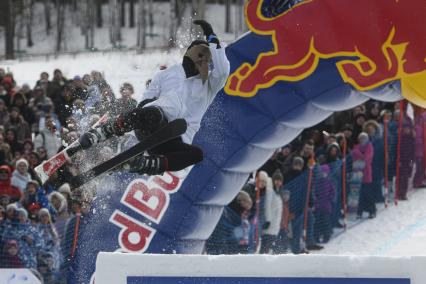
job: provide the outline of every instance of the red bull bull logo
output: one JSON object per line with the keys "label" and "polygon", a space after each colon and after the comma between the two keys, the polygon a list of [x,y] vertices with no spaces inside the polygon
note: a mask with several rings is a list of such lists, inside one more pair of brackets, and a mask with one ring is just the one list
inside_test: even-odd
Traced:
{"label": "red bull bull logo", "polygon": [[401,80],[403,95],[414,103],[426,106],[426,0],[308,0],[298,4],[291,9],[272,18],[266,18],[261,11],[264,0],[250,0],[246,5],[246,20],[251,32],[262,35],[270,35],[274,46],[273,50],[259,55],[254,65],[242,64],[229,78],[224,90],[230,95],[249,97],[255,96],[260,89],[267,88],[282,80],[295,82],[307,78],[317,69],[320,59],[343,58],[335,64],[344,82],[348,83],[358,90],[363,91],[369,90],[395,80]]}

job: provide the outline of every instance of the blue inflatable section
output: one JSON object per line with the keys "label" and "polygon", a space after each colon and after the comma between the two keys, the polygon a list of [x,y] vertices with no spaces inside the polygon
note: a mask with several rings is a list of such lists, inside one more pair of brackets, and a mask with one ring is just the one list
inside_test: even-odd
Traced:
{"label": "blue inflatable section", "polygon": [[[123,250],[123,244],[120,239],[127,238],[140,245],[142,236],[146,237],[142,252],[151,253],[202,253],[205,241],[214,229],[221,215],[224,206],[234,198],[246,181],[250,173],[256,170],[271,156],[275,149],[289,143],[305,128],[310,127],[325,119],[334,112],[352,108],[372,98],[382,101],[396,101],[401,99],[399,82],[394,82],[368,92],[358,92],[342,81],[335,64],[337,59],[321,61],[314,74],[300,82],[279,82],[268,89],[261,89],[256,96],[249,98],[230,96],[223,91],[219,93],[203,119],[201,128],[195,137],[194,144],[198,145],[204,150],[205,158],[203,162],[193,167],[178,189],[167,195],[160,218],[155,220],[146,216],[124,202],[123,197],[131,182],[140,177],[127,174],[106,177],[98,187],[98,195],[89,214],[80,221],[79,238],[76,254],[73,260],[71,278],[72,283],[88,283],[95,268],[96,255],[100,251],[110,251]],[[253,64],[258,55],[273,48],[270,37],[249,33],[226,48],[227,55],[231,63],[231,73],[245,62]],[[125,226],[138,223],[139,235],[133,230],[125,230]],[[141,230],[142,222],[149,231]]]}

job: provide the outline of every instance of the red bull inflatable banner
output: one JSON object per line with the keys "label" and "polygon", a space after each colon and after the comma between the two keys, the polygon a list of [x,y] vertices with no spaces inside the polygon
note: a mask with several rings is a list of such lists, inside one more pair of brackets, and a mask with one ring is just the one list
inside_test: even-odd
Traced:
{"label": "red bull inflatable banner", "polygon": [[303,129],[317,124],[334,112],[352,108],[372,98],[383,101],[397,101],[404,97],[416,104],[426,107],[426,61],[426,30],[423,25],[426,18],[426,3],[422,0],[328,0],[282,1],[286,5],[276,5],[279,0],[249,0],[246,5],[246,20],[251,31],[227,47],[226,52],[231,65],[231,74],[224,89],[219,92],[203,119],[201,127],[193,142],[204,150],[204,160],[184,173],[167,173],[163,176],[146,178],[126,173],[117,173],[105,177],[98,186],[100,190],[89,213],[83,215],[78,233],[78,242],[74,256],[70,258],[70,283],[89,283],[94,272],[97,253],[101,251],[120,251],[144,253],[187,254],[202,254],[205,241],[213,231],[225,206],[233,199],[247,180],[249,174],[260,167],[276,149],[291,142]]}

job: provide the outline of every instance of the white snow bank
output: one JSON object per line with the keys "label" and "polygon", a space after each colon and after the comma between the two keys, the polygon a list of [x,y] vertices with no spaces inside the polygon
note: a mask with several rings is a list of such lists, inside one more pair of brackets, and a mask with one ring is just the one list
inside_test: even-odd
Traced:
{"label": "white snow bank", "polygon": [[337,254],[354,255],[378,255],[401,256],[426,256],[426,212],[423,205],[426,204],[426,189],[419,189],[410,194],[408,201],[402,201],[398,202],[398,207],[392,204],[389,208],[382,210],[375,219],[368,220],[350,229],[336,238],[331,240],[320,253],[333,255]]}
{"label": "white snow bank", "polygon": [[[360,278],[411,279],[396,283],[424,284],[426,277],[426,257],[377,257],[355,256],[287,255],[276,256],[266,255],[248,255],[218,256],[196,255],[162,255],[111,253],[99,253],[97,260],[95,277],[96,283],[127,283],[127,276],[140,277],[145,276],[156,277],[231,277],[261,277],[284,278],[288,277],[309,278]],[[334,281],[328,281],[329,284],[348,283],[341,279]],[[150,283],[161,283],[161,279],[155,281]],[[284,283],[293,283],[289,280]],[[371,283],[367,281],[363,283]]]}

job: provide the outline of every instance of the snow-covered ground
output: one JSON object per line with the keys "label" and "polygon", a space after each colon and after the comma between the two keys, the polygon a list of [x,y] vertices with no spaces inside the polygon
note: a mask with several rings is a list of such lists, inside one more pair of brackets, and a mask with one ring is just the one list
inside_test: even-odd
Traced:
{"label": "snow-covered ground", "polygon": [[184,50],[175,49],[169,52],[159,51],[139,54],[134,51],[120,52],[92,53],[87,53],[75,55],[62,55],[57,58],[45,58],[45,57],[22,61],[0,61],[0,67],[6,68],[9,71],[13,72],[15,79],[19,86],[27,82],[32,88],[39,78],[41,72],[46,71],[52,76],[54,69],[59,68],[67,78],[72,78],[77,75],[81,76],[94,70],[102,72],[107,80],[113,88],[116,95],[118,95],[119,86],[125,82],[129,82],[134,85],[136,98],[140,98],[145,88],[145,84],[146,80],[150,79],[162,64],[170,65],[181,61]]}
{"label": "snow-covered ground", "polygon": [[370,220],[366,220],[355,226],[331,241],[326,245],[324,250],[320,251],[321,254],[338,255],[378,255],[401,256],[407,256],[426,255],[426,212],[425,208],[426,200],[426,189],[420,189],[411,194],[408,201],[400,201],[397,206],[392,205],[378,213],[377,218]]}

